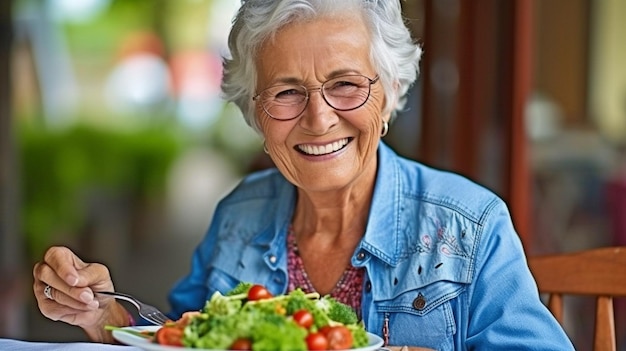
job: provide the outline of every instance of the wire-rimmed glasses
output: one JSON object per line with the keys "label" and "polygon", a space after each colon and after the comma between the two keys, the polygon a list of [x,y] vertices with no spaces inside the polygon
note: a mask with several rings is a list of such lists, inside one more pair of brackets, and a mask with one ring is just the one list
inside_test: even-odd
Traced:
{"label": "wire-rimmed glasses", "polygon": [[296,118],[302,114],[306,108],[311,94],[314,90],[319,90],[325,102],[334,109],[340,111],[348,111],[356,109],[364,105],[367,101],[370,95],[371,89],[371,85],[376,83],[379,79],[378,75],[371,79],[362,75],[342,75],[326,81],[319,88],[310,88],[297,84],[282,84],[269,87],[265,89],[253,97],[253,101],[260,102],[264,111],[271,117],[278,120],[290,120]]}

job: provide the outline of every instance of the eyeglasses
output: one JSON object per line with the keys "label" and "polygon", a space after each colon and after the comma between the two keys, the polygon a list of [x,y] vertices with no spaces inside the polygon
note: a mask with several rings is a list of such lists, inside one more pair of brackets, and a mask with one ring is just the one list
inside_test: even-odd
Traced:
{"label": "eyeglasses", "polygon": [[253,97],[253,100],[261,103],[263,110],[271,117],[277,120],[290,120],[296,118],[302,114],[306,108],[311,94],[314,90],[319,90],[325,102],[334,109],[340,111],[348,111],[356,109],[364,105],[367,101],[370,95],[371,89],[371,85],[376,83],[379,79],[378,75],[372,79],[362,75],[346,75],[333,78],[325,82],[318,88],[314,88],[308,89],[302,85],[294,84],[283,84],[270,87],[262,91]]}

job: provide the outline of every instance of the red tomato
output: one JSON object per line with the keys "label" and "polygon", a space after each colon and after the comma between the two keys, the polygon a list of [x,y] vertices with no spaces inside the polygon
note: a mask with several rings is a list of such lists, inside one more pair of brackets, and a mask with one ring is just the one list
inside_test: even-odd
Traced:
{"label": "red tomato", "polygon": [[230,347],[230,350],[243,350],[245,351],[252,350],[252,344],[250,340],[245,338],[237,338]]}
{"label": "red tomato", "polygon": [[316,333],[312,333],[308,334],[306,338],[307,348],[309,350],[327,350],[328,348],[328,341],[326,337],[322,333],[318,332]]}
{"label": "red tomato", "polygon": [[314,321],[313,315],[308,311],[304,309],[303,309],[296,311],[292,316],[294,321],[300,326],[306,329],[308,329],[313,325]]}
{"label": "red tomato", "polygon": [[157,343],[162,345],[177,346],[183,346],[182,340],[183,336],[183,329],[172,326],[166,326],[159,328],[155,334],[155,339]]}
{"label": "red tomato", "polygon": [[328,340],[328,350],[341,350],[348,349],[352,348],[353,340],[351,332],[343,325],[333,326],[326,330],[325,335]]}
{"label": "red tomato", "polygon": [[317,330],[324,335],[326,336],[329,331],[330,331],[331,327],[330,325],[326,325],[322,327]]}
{"label": "red tomato", "polygon": [[268,299],[272,297],[272,295],[264,286],[260,285],[254,285],[249,289],[248,293],[248,297],[247,295],[248,300],[253,301],[265,299]]}

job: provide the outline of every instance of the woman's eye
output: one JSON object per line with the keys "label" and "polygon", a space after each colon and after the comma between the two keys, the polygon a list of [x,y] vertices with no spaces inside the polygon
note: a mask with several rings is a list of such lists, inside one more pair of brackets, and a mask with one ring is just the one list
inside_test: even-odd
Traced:
{"label": "woman's eye", "polygon": [[333,83],[333,84],[331,88],[337,88],[348,87],[352,87],[358,85],[353,82],[347,81],[340,81]]}
{"label": "woman's eye", "polygon": [[326,87],[325,86],[325,91],[335,94],[349,94],[354,92],[355,90],[359,89],[359,85],[356,83],[351,81],[345,80],[341,80],[339,81],[333,82],[330,86]]}
{"label": "woman's eye", "polygon": [[276,98],[287,98],[291,96],[300,94],[300,92],[296,89],[285,89],[287,90],[282,90],[277,92],[275,95]]}

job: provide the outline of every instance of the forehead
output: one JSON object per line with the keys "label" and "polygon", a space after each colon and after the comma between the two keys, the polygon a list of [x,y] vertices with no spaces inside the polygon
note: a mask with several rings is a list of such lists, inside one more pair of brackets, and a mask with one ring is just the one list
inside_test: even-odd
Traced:
{"label": "forehead", "polygon": [[269,82],[287,79],[304,80],[316,78],[327,78],[333,75],[343,73],[372,73],[372,66],[370,60],[370,34],[362,18],[356,15],[345,17],[324,17],[302,22],[291,23],[281,28],[273,38],[267,40],[260,48],[255,61],[260,85]]}

